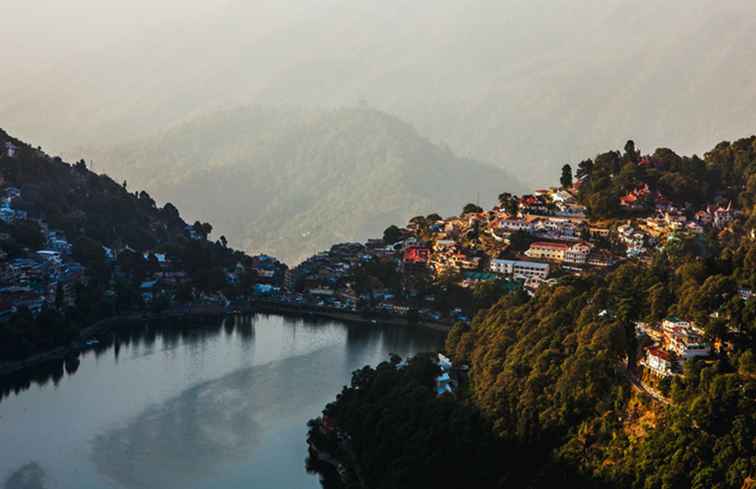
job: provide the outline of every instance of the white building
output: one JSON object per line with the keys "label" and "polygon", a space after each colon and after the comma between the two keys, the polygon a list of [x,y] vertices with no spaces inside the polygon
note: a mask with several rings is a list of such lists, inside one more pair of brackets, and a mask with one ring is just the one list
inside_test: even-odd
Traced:
{"label": "white building", "polygon": [[43,258],[49,262],[58,264],[62,263],[61,255],[59,251],[51,250],[40,250],[36,252],[37,256]]}
{"label": "white building", "polygon": [[664,337],[664,341],[668,349],[675,352],[679,358],[686,361],[697,357],[706,357],[710,355],[711,351],[711,346],[703,339],[703,331],[691,322],[672,317],[663,320],[662,325],[662,330]]}
{"label": "white building", "polygon": [[676,317],[672,316],[665,318],[662,322],[662,326],[663,330],[671,332],[676,328],[693,328],[693,324],[689,321],[682,320]]}
{"label": "white building", "polygon": [[590,244],[584,242],[580,242],[571,246],[564,254],[564,261],[568,263],[581,264],[585,264],[591,252],[592,248]]}
{"label": "white building", "polygon": [[18,149],[16,145],[11,142],[6,142],[4,146],[5,146],[5,152],[7,156],[12,158],[15,157],[17,150]]}
{"label": "white building", "polygon": [[491,262],[490,267],[491,271],[502,274],[517,277],[523,277],[527,278],[536,277],[544,279],[549,275],[550,268],[548,263],[519,260],[496,259]]}
{"label": "white building", "polygon": [[510,232],[519,231],[532,232],[534,228],[533,222],[525,219],[507,218],[499,221],[499,229]]}
{"label": "white building", "polygon": [[645,365],[654,373],[661,376],[665,376],[672,373],[672,360],[669,353],[659,348],[651,347],[646,350]]}
{"label": "white building", "polygon": [[679,330],[679,329],[669,336],[669,341],[670,349],[676,353],[680,358],[686,361],[698,357],[706,357],[710,355],[711,349],[708,343],[704,341],[702,337],[691,330]]}
{"label": "white building", "polygon": [[563,243],[543,242],[536,242],[531,244],[529,248],[525,253],[526,256],[533,258],[562,262],[565,257],[565,252],[571,247],[568,245]]}

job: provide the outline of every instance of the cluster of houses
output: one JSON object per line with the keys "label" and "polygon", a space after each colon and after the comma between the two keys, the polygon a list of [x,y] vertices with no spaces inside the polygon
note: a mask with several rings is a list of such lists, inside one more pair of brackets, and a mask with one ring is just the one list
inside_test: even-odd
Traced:
{"label": "cluster of houses", "polygon": [[350,312],[362,311],[369,309],[374,312],[405,317],[411,311],[407,301],[381,283],[371,284],[366,287],[358,287],[354,273],[363,263],[375,262],[409,273],[412,267],[423,266],[427,259],[425,250],[408,243],[404,246],[400,245],[385,245],[383,240],[370,240],[366,243],[343,243],[334,245],[330,250],[318,253],[287,272],[283,290],[277,299],[281,301],[303,306],[315,306]]}
{"label": "cluster of houses", "polygon": [[[21,189],[5,185],[0,187],[0,220],[9,225],[17,225],[24,221],[32,223],[38,228],[44,239],[43,246],[39,249],[23,248],[9,256],[6,252],[7,246],[0,246],[0,321],[6,321],[22,308],[28,309],[35,316],[45,308],[59,309],[75,305],[77,283],[87,283],[87,269],[73,258],[73,247],[62,231],[50,228],[44,219],[37,218],[31,219],[27,213],[14,207],[14,202],[21,197]],[[148,251],[143,254],[146,275],[139,285],[137,292],[143,304],[150,305],[159,300],[164,304],[175,304],[179,289],[191,281],[182,264],[162,252]],[[240,284],[242,276],[252,274],[257,287],[281,288],[287,266],[271,257],[260,255],[225,270],[225,283],[231,286]],[[121,252],[135,252],[127,246],[116,250],[103,246],[103,256],[112,270],[112,277],[129,281],[131,277],[119,267],[117,260]],[[219,303],[227,306],[229,302],[220,292],[192,298],[198,303]],[[11,226],[6,226],[6,232],[0,232],[0,245],[6,242],[13,244],[13,248],[19,248]],[[185,233],[189,239],[204,239],[203,235],[193,226],[187,226]],[[115,291],[112,287],[106,291],[106,296],[114,296]]]}
{"label": "cluster of houses", "polygon": [[[38,250],[28,250],[24,255],[10,258],[4,251],[0,251],[0,321],[5,321],[21,308],[26,308],[36,315],[46,306],[55,307],[71,306],[75,301],[75,285],[85,280],[84,267],[71,258],[72,247],[62,232],[48,227],[47,223],[41,220],[34,220],[45,238],[45,246]],[[6,225],[29,219],[26,212],[14,209],[13,201],[21,196],[20,189],[13,187],[5,187],[3,191],[0,210],[0,218]],[[0,233],[0,243],[12,240],[12,236],[7,233]]]}
{"label": "cluster of houses", "polygon": [[21,196],[20,190],[15,187],[8,187],[4,189],[0,202],[0,220],[7,224],[11,224],[17,221],[26,220],[28,216],[27,212],[23,210],[13,208],[13,200]]}
{"label": "cluster of houses", "polygon": [[628,246],[628,256],[637,256],[643,253],[644,243],[653,245],[679,233],[701,234],[708,228],[719,230],[723,229],[737,216],[737,212],[732,206],[731,202],[726,205],[708,206],[695,212],[677,207],[668,199],[658,191],[652,192],[645,183],[620,198],[620,205],[627,210],[636,211],[652,211],[651,215],[632,219],[625,224],[625,232],[621,233]]}
{"label": "cluster of houses", "polygon": [[[183,265],[165,254],[148,251],[143,254],[144,261],[154,260],[158,264],[158,268],[152,271],[139,286],[139,291],[142,301],[148,305],[160,300],[166,305],[176,305],[178,289],[191,283],[191,279]],[[265,294],[281,289],[287,267],[276,259],[266,255],[252,256],[249,263],[243,264],[239,262],[223,271],[225,284],[232,287],[241,285],[244,275],[251,275],[255,293]],[[194,291],[197,295],[192,298],[193,305],[208,304],[229,307],[232,302],[220,291],[209,293]],[[115,275],[123,273],[116,266]]]}
{"label": "cluster of houses", "polygon": [[[358,293],[352,280],[353,272],[361,263],[376,261],[388,264],[405,278],[418,274],[427,274],[436,279],[452,277],[463,287],[472,287],[484,282],[493,281],[523,288],[532,295],[542,284],[553,284],[560,276],[603,269],[629,258],[646,259],[655,248],[684,233],[702,233],[706,228],[720,229],[737,217],[731,206],[709,207],[696,212],[676,208],[666,197],[643,186],[622,197],[620,203],[626,209],[647,211],[627,220],[590,221],[585,206],[578,204],[575,189],[553,188],[541,189],[489,210],[477,210],[444,219],[436,216],[411,220],[400,232],[399,240],[390,244],[376,238],[363,243],[340,244],[313,256],[287,273],[282,291],[262,286],[258,294],[279,294],[285,301],[355,310],[368,303],[379,311],[403,315],[409,310],[406,300],[378,286],[370,294]],[[435,317],[439,315],[429,303],[428,313]]]}
{"label": "cluster of houses", "polygon": [[[412,279],[418,277],[456,281],[459,286],[467,288],[494,281],[508,290],[523,289],[532,295],[541,285],[554,283],[564,274],[577,274],[613,266],[623,259],[645,257],[656,247],[683,233],[699,234],[708,229],[721,230],[738,216],[731,205],[713,206],[696,211],[677,208],[665,197],[643,185],[622,196],[619,203],[632,217],[621,222],[589,220],[586,208],[577,201],[575,188],[542,188],[528,195],[512,196],[491,210],[474,209],[460,216],[413,219],[390,243],[376,238],[363,243],[342,243],[311,257],[292,269],[265,255],[253,257],[251,271],[248,262],[224,271],[228,285],[239,285],[251,272],[255,278],[250,287],[254,295],[288,303],[332,308],[355,312],[369,308],[377,312],[405,316],[410,312],[409,298],[415,306],[423,302],[418,312],[423,317],[433,320],[442,319],[432,297],[418,299]],[[37,312],[45,304],[72,303],[74,284],[86,278],[82,267],[71,259],[72,249],[62,232],[50,229],[40,220],[40,227],[47,237],[45,247],[10,261],[0,252],[0,318],[24,305]],[[144,260],[157,263],[138,287],[143,303],[154,303],[158,298],[174,300],[180,287],[190,280],[182,265],[163,254],[147,251]],[[401,275],[401,294],[381,283],[356,284],[354,272],[363,265],[374,262]],[[10,224],[28,219],[28,214],[12,205],[21,193],[18,188],[5,186],[0,197],[0,221]],[[207,239],[201,228],[187,225],[185,235],[192,240]],[[4,143],[1,155],[14,158],[18,150],[12,143]],[[108,260],[115,264],[119,250],[104,249]],[[225,302],[222,293],[201,300]]]}
{"label": "cluster of houses", "polygon": [[636,332],[638,336],[648,338],[651,344],[644,349],[641,364],[658,377],[666,377],[679,372],[681,363],[699,357],[708,357],[711,353],[711,346],[704,340],[704,332],[692,322],[679,319],[675,317],[669,317],[656,324],[649,324],[640,322],[636,324]]}
{"label": "cluster of houses", "polygon": [[321,305],[329,305],[340,308],[355,309],[358,299],[352,284],[349,279],[351,272],[360,262],[365,260],[366,249],[365,245],[358,243],[341,243],[333,246],[330,250],[319,253],[309,258],[297,266],[286,271],[284,282],[284,293],[294,294],[292,301],[302,304],[311,302]]}
{"label": "cluster of houses", "polygon": [[[576,272],[595,267],[608,267],[620,260],[607,249],[596,245],[592,239],[609,237],[609,229],[592,228],[586,216],[586,208],[578,203],[574,195],[566,189],[552,188],[538,190],[531,195],[526,195],[516,198],[516,205],[506,209],[499,205],[489,210],[444,220],[436,230],[432,229],[431,244],[432,253],[429,262],[436,275],[452,271],[457,272],[488,271],[501,278],[505,277],[524,281],[526,289],[531,292],[548,281],[549,275],[558,270]],[[529,236],[531,242],[525,250],[514,250],[511,241],[514,234]]]}

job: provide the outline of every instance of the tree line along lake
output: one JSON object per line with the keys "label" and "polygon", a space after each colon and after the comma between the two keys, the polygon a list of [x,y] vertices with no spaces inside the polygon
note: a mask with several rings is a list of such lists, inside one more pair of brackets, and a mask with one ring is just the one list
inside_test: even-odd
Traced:
{"label": "tree line along lake", "polygon": [[376,365],[393,353],[403,356],[441,349],[444,334],[422,328],[349,324],[327,320],[294,319],[275,315],[232,316],[214,325],[164,324],[143,324],[117,330],[81,354],[78,361],[57,362],[0,379],[0,480],[4,489],[74,488],[234,488],[261,487],[320,488],[318,477],[305,471],[307,419],[316,417],[350,379],[351,372],[367,364]]}

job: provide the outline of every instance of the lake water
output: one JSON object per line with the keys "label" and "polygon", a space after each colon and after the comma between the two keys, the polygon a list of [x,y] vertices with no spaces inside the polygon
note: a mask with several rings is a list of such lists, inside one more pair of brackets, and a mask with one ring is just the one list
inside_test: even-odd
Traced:
{"label": "lake water", "polygon": [[245,318],[230,319],[217,326],[143,326],[121,331],[110,341],[81,355],[78,367],[59,364],[9,379],[0,379],[4,397],[0,401],[0,487],[8,489],[31,488],[251,488],[292,489],[321,487],[317,477],[304,471],[306,420],[318,416],[325,404],[334,398],[356,368],[386,360],[388,353],[409,354],[440,349],[443,339],[438,333],[421,329],[343,324],[338,322],[289,319],[278,316],[256,315]]}

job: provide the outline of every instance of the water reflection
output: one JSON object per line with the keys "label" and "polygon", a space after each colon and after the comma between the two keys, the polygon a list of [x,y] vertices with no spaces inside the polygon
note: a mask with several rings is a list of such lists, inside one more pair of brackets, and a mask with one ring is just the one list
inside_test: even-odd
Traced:
{"label": "water reflection", "polygon": [[252,315],[209,324],[163,323],[138,323],[103,335],[95,348],[79,356],[53,362],[1,380],[0,429],[0,488],[62,487],[79,489],[160,487],[165,488],[317,487],[318,480],[304,471],[306,421],[318,415],[326,403],[334,398],[356,368],[385,360],[389,351],[404,355],[439,348],[443,337],[424,330],[363,325],[350,326],[334,321],[288,318],[272,315]]}
{"label": "water reflection", "polygon": [[39,464],[35,462],[29,462],[11,473],[4,482],[3,489],[46,489],[45,481],[46,477],[45,472]]}
{"label": "water reflection", "polygon": [[[27,390],[34,385],[42,387],[51,383],[57,384],[64,377],[65,360],[53,360],[42,365],[27,369],[22,372],[14,373],[0,378],[0,404],[5,397],[12,394],[16,395]],[[70,375],[74,374],[76,369],[72,363],[70,367],[71,372]]]}
{"label": "water reflection", "polygon": [[[171,321],[137,323],[112,331],[98,338],[100,343],[91,349],[98,359],[112,348],[115,362],[117,364],[122,350],[128,350],[140,355],[151,355],[154,351],[155,344],[159,339],[164,349],[171,350],[180,345],[187,345],[201,352],[204,342],[222,332],[228,337],[236,334],[244,344],[249,345],[253,342],[255,334],[254,324],[258,320],[264,321],[277,316],[261,314],[259,315],[232,317],[212,323],[195,324],[183,322]],[[378,342],[383,342],[388,351],[398,348],[408,348],[416,351],[418,334],[411,328],[384,328],[364,325],[347,329],[344,363],[350,364],[374,348]],[[50,383],[57,385],[65,375],[75,375],[80,360],[75,356],[63,360],[55,360],[27,369],[22,372],[0,377],[0,401],[11,394],[18,394],[34,386],[43,387]],[[305,321],[295,317],[283,317],[283,323],[293,336],[299,330],[312,334],[325,325],[334,323],[330,320],[309,318]]]}
{"label": "water reflection", "polygon": [[148,408],[125,425],[96,436],[92,444],[92,459],[99,472],[126,487],[180,487],[198,478],[213,477],[222,463],[231,463],[245,454],[258,443],[262,427],[256,419],[256,412],[260,407],[246,388],[253,381],[251,369],[232,374],[217,380],[200,384],[163,403]]}
{"label": "water reflection", "polygon": [[[141,323],[136,322],[98,337],[99,343],[90,349],[98,359],[112,347],[114,358],[117,364],[122,348],[134,347],[132,351],[139,351],[141,355],[149,355],[153,350],[156,341],[161,340],[165,348],[171,349],[183,343],[201,343],[206,339],[214,336],[223,329],[230,335],[237,331],[242,341],[249,343],[254,339],[253,322],[250,317],[232,317],[225,320],[219,320],[214,323],[195,324],[175,321],[165,321]],[[56,359],[0,378],[0,402],[10,394],[18,394],[34,386],[43,387],[51,383],[58,385],[64,375],[74,376],[79,366],[78,354],[64,359]]]}

